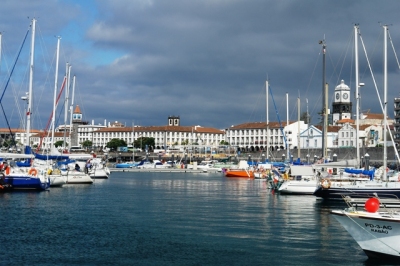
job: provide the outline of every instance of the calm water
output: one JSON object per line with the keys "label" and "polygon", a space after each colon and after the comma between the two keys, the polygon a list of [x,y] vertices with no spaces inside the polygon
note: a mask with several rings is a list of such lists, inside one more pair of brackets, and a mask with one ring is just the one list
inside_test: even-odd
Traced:
{"label": "calm water", "polygon": [[112,173],[109,180],[96,180],[94,185],[69,185],[62,188],[53,188],[48,192],[25,192],[0,194],[0,220],[2,225],[0,265],[280,265],[373,265],[355,242],[329,214],[329,209],[345,207],[341,202],[334,203],[320,202],[312,196],[286,196],[271,193],[264,182],[256,180],[227,179],[220,174],[162,173]]}

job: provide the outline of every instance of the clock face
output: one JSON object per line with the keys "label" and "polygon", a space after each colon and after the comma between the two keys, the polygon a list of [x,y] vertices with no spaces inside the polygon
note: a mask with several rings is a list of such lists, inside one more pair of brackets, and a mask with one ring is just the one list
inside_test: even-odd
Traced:
{"label": "clock face", "polygon": [[347,99],[348,97],[348,93],[344,93],[343,96],[344,99]]}
{"label": "clock face", "polygon": [[336,100],[340,99],[339,98],[339,93],[336,93]]}

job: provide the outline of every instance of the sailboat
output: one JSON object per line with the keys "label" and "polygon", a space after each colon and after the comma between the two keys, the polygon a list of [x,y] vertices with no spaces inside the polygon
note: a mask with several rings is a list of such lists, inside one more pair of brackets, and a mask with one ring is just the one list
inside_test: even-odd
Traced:
{"label": "sailboat", "polygon": [[28,103],[27,120],[25,154],[18,155],[14,154],[0,154],[0,158],[2,158],[4,162],[2,165],[2,170],[0,181],[0,192],[19,190],[40,190],[38,191],[47,190],[50,186],[50,181],[47,175],[47,172],[33,167],[20,167],[16,166],[14,160],[18,158],[27,158],[30,163],[33,157],[31,151],[30,142],[30,125],[32,105],[32,88],[33,80],[34,50],[35,32],[36,20],[33,18],[31,26],[31,40],[30,63],[29,88],[28,97]]}
{"label": "sailboat", "polygon": [[[333,186],[329,183],[321,184],[314,193],[315,196],[327,199],[341,199],[345,196],[350,196],[356,198],[362,198],[369,197],[374,194],[381,195],[393,195],[400,198],[400,182],[388,182],[387,178],[373,179],[372,178],[365,181],[356,181],[349,184],[344,184]],[[384,101],[385,105],[383,109],[384,115],[384,127],[383,134],[386,138],[387,124],[386,120],[387,114],[386,100],[387,90],[387,26],[384,26],[384,97]],[[384,170],[387,164],[386,151],[386,139],[384,141]],[[357,40],[358,30],[358,25],[354,25],[355,35],[355,40]],[[358,63],[356,59],[356,79],[358,83]],[[357,41],[355,41],[356,53],[357,55]],[[355,86],[359,86],[357,82]]]}

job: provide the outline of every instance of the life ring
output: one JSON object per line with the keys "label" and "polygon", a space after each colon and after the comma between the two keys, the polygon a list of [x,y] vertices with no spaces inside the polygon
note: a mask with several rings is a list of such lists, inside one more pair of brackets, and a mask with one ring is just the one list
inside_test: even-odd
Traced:
{"label": "life ring", "polygon": [[34,168],[30,168],[30,171],[29,169],[28,174],[33,176],[37,176],[38,173],[36,169]]}
{"label": "life ring", "polygon": [[329,179],[325,179],[321,181],[321,184],[322,188],[327,189],[329,189],[331,185],[331,181]]}

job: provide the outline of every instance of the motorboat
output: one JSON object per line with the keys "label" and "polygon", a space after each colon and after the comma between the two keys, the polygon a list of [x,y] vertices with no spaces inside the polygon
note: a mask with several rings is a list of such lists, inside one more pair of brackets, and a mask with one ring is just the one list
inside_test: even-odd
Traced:
{"label": "motorboat", "polygon": [[248,161],[242,160],[240,162],[239,160],[238,168],[236,169],[226,169],[224,174],[226,177],[243,178],[255,178],[254,171],[254,169],[250,167],[249,166],[247,162]]}
{"label": "motorboat", "polygon": [[[377,197],[371,197],[366,200],[364,206],[364,210],[359,210],[351,205],[347,208],[343,210],[332,210],[331,213],[334,217],[346,230],[354,239],[370,259],[387,260],[400,262],[400,213],[395,210],[386,208],[384,207],[381,211],[381,199]],[[400,204],[398,197],[397,199],[398,204]],[[377,192],[375,195],[379,195]]]}

